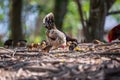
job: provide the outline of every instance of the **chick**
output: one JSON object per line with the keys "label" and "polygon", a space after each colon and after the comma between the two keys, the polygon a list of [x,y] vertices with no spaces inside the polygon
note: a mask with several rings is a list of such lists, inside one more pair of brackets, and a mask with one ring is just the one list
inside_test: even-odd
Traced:
{"label": "chick", "polygon": [[40,43],[32,43],[27,45],[28,50],[39,50],[40,46]]}
{"label": "chick", "polygon": [[20,40],[17,42],[17,46],[20,47],[26,47],[27,43],[27,40]]}
{"label": "chick", "polygon": [[42,50],[43,49],[48,45],[48,42],[45,40],[43,40],[44,41],[41,41],[40,45]]}
{"label": "chick", "polygon": [[72,51],[77,47],[77,43],[76,42],[72,42],[69,47],[69,50]]}
{"label": "chick", "polygon": [[4,42],[4,47],[7,48],[13,47],[13,40],[11,39],[9,39]]}
{"label": "chick", "polygon": [[47,45],[46,47],[42,49],[42,52],[49,53],[50,49],[51,49],[52,45]]}
{"label": "chick", "polygon": [[27,44],[27,47],[28,51],[32,50],[32,48],[33,48],[31,44]]}

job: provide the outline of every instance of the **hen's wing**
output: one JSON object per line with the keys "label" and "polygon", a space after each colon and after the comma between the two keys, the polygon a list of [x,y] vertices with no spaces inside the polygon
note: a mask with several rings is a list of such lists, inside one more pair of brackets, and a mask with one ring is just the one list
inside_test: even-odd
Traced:
{"label": "hen's wing", "polygon": [[53,29],[49,31],[48,38],[50,45],[53,45],[53,49],[56,48],[60,47],[58,46],[66,45],[66,37],[64,33],[56,29]]}

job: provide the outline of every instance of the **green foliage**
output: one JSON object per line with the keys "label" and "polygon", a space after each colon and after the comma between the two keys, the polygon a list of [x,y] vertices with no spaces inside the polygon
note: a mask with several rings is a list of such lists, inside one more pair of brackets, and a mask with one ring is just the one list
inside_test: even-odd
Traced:
{"label": "green foliage", "polygon": [[4,14],[0,14],[0,20],[3,20],[5,15]]}
{"label": "green foliage", "polygon": [[46,38],[46,30],[42,25],[40,32],[41,30],[39,38],[40,37],[41,38],[40,41],[47,39]]}
{"label": "green foliage", "polygon": [[[40,17],[40,21],[43,21],[42,20],[46,14],[50,13],[48,12],[53,12],[54,2],[54,0],[29,0],[31,1],[27,0],[24,0],[24,5],[23,5],[25,9],[24,9],[23,13],[24,11],[27,15],[28,13],[30,14],[25,16],[33,15],[33,13],[37,14],[37,17]],[[44,39],[46,39],[46,37],[45,33],[46,29],[44,28],[42,24],[38,25],[37,26],[41,27],[40,28],[39,32],[40,30],[40,34],[34,35],[34,33],[30,32],[29,33],[27,32],[29,34],[25,34],[28,36],[26,37],[29,42],[35,42],[35,43],[39,42]],[[26,27],[27,31],[29,31],[29,27],[31,26],[26,26],[28,25],[24,24]],[[35,23],[36,24],[37,19],[38,18],[34,19]],[[35,28],[33,31],[36,32],[34,30],[36,30]],[[48,3],[50,4],[45,4]],[[41,23],[43,22],[39,22]],[[33,25],[35,26],[37,25]],[[34,37],[34,41],[33,39]],[[31,36],[33,37],[30,37]]]}
{"label": "green foliage", "polygon": [[4,7],[4,1],[2,0],[0,0],[0,8],[3,9],[4,9],[5,5]]}
{"label": "green foliage", "polygon": [[[72,30],[73,35],[77,35],[77,30],[82,28],[80,20],[80,16],[78,11],[78,7],[76,3],[72,0],[70,0],[69,3],[68,7],[68,11],[65,17],[64,23],[63,26],[65,32],[67,32],[71,30]],[[89,3],[86,1],[82,2],[85,4],[81,6],[83,6],[83,11],[87,13],[86,14],[88,14],[89,8]],[[84,16],[85,16],[85,15],[84,14]],[[88,15],[86,15],[86,16],[87,16]]]}
{"label": "green foliage", "polygon": [[[79,14],[77,9],[77,5],[74,3],[76,2],[70,1],[69,0],[68,11],[65,17],[63,25],[63,29],[66,33],[67,32],[71,30],[72,30],[72,32],[75,32],[75,28],[76,30],[78,26],[77,25],[79,22]],[[74,33],[74,34],[75,34],[76,33]]]}
{"label": "green foliage", "polygon": [[120,10],[120,0],[116,0],[116,1],[112,7],[111,7],[110,11],[116,11]]}
{"label": "green foliage", "polygon": [[[116,0],[116,1],[112,7],[109,12],[116,11],[120,11],[120,0]],[[110,15],[113,16],[118,22],[119,24],[120,22],[120,14],[116,14],[118,15]]]}
{"label": "green foliage", "polygon": [[87,20],[89,16],[89,13],[90,9],[89,11],[90,7],[90,1],[88,0],[83,0],[82,3],[82,7],[83,13],[85,20]]}
{"label": "green foliage", "polygon": [[4,11],[5,6],[4,5],[4,1],[0,1],[0,20],[2,21],[3,20],[5,16]]}

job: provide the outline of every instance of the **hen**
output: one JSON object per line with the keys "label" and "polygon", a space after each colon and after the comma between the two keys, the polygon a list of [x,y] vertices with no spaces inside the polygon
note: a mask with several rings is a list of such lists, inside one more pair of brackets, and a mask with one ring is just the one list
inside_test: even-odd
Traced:
{"label": "hen", "polygon": [[61,46],[64,48],[66,45],[66,35],[62,32],[57,29],[55,24],[54,17],[53,13],[48,13],[50,14],[47,14],[43,20],[43,25],[44,23],[46,30],[47,28],[46,36],[47,34],[48,44],[51,45],[52,45],[52,49],[55,49]]}
{"label": "hen", "polygon": [[114,40],[120,39],[120,24],[114,27],[114,28],[109,31],[108,36],[108,41],[111,42]]}

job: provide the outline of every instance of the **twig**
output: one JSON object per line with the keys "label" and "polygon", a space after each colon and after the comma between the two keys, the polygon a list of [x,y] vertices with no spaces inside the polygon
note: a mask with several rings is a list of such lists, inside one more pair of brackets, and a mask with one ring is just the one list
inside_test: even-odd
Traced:
{"label": "twig", "polygon": [[45,72],[47,71],[56,72],[54,73],[59,72],[61,71],[57,68],[53,67],[51,67],[39,66],[40,67],[34,66],[35,67],[28,66],[23,68],[24,69],[25,69],[36,72]]}
{"label": "twig", "polygon": [[120,60],[119,60],[116,58],[110,56],[108,57],[112,60],[118,61],[116,62],[120,63]]}
{"label": "twig", "polygon": [[80,0],[75,0],[75,2],[76,2],[78,6],[78,10],[80,15],[81,22],[83,27],[84,30],[86,26],[85,25],[84,21],[85,21],[83,16],[83,12],[81,2]]}
{"label": "twig", "polygon": [[0,49],[2,49],[7,51],[11,53],[14,53],[12,51],[8,51],[10,50],[3,47],[0,47]]}
{"label": "twig", "polygon": [[15,48],[13,54],[12,52],[12,56],[13,58],[16,52],[16,50]]}
{"label": "twig", "polygon": [[[13,53],[12,54],[13,58],[14,56],[17,52],[41,52],[38,50],[30,50],[32,51],[28,50],[18,50],[18,48],[15,48]],[[26,48],[25,47],[25,49],[26,49]]]}
{"label": "twig", "polygon": [[111,11],[113,12],[109,12],[108,11],[107,16],[109,15],[120,14],[120,11]]}
{"label": "twig", "polygon": [[[120,55],[120,53],[113,53],[105,52],[102,52],[98,53],[93,53],[91,54],[98,55],[116,55],[118,58]],[[90,54],[89,53],[89,55],[90,55]]]}
{"label": "twig", "polygon": [[109,49],[102,52],[104,53],[109,52],[109,51],[114,50],[120,49],[120,48],[111,48],[113,49]]}
{"label": "twig", "polygon": [[105,46],[109,46],[115,44],[119,44],[120,42],[110,42],[112,43],[108,43],[97,45],[94,47]]}

